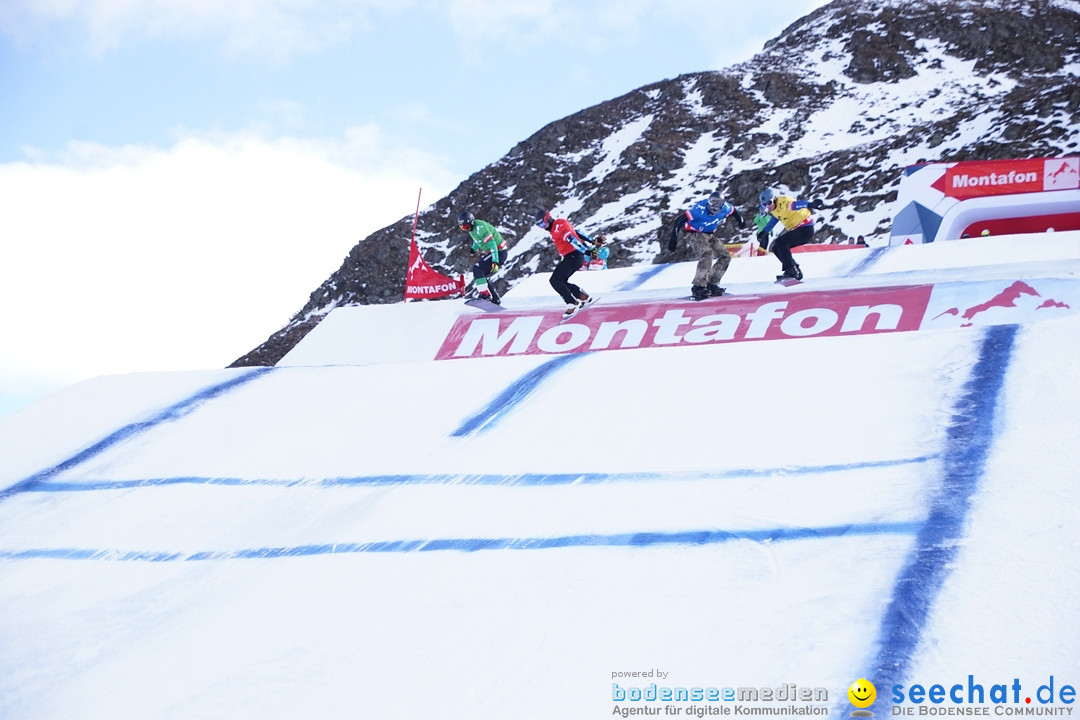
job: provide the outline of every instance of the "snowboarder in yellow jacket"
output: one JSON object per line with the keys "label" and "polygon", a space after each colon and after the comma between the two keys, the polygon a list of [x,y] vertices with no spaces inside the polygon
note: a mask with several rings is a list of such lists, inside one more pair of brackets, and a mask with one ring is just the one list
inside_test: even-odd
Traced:
{"label": "snowboarder in yellow jacket", "polygon": [[768,220],[765,226],[758,234],[758,242],[764,249],[768,243],[768,238],[777,223],[782,223],[785,231],[775,239],[769,248],[781,262],[783,273],[776,280],[792,279],[801,280],[803,276],[800,266],[793,259],[792,248],[806,244],[812,241],[814,234],[814,218],[810,208],[819,209],[824,208],[824,202],[818,199],[811,202],[776,193],[773,189],[767,188],[759,195],[760,205],[767,214]]}

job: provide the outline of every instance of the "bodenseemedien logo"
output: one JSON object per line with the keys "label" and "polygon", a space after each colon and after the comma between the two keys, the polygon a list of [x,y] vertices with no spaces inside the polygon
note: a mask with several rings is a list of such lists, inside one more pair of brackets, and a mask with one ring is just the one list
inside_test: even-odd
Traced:
{"label": "bodenseemedien logo", "polygon": [[[826,688],[806,686],[794,683],[784,683],[778,686],[737,686],[669,683],[667,672],[659,670],[642,671],[612,671],[611,699],[614,703],[612,714],[624,717],[641,715],[652,716],[705,718],[715,716],[748,716],[788,718],[821,717],[829,715],[829,692]],[[644,686],[623,684],[626,678],[659,678],[664,684],[650,682]]]}
{"label": "bodenseemedien logo", "polygon": [[852,705],[857,709],[851,712],[851,717],[874,717],[874,712],[867,710],[876,700],[877,694],[875,686],[864,678],[860,678],[851,685],[848,690],[848,698]]}

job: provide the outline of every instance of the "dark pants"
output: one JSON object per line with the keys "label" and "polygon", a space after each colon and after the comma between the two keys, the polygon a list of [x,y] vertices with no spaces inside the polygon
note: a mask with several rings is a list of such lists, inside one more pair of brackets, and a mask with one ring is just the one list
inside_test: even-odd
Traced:
{"label": "dark pants", "polygon": [[487,254],[481,257],[472,267],[475,289],[482,294],[485,292],[489,293],[494,302],[499,302],[499,297],[495,290],[494,286],[489,283],[488,278],[492,273],[492,267],[493,263],[497,263],[501,266],[505,262],[508,254],[508,250],[496,250],[491,254]]}
{"label": "dark pants", "polygon": [[786,272],[796,265],[793,258],[791,249],[811,242],[814,234],[814,225],[810,223],[795,228],[782,234],[773,242],[772,251],[781,262],[782,269]]}
{"label": "dark pants", "polygon": [[471,268],[474,280],[482,278],[487,278],[491,273],[492,264],[497,262],[500,266],[505,263],[508,254],[508,250],[497,250],[491,254],[483,255]]}
{"label": "dark pants", "polygon": [[582,290],[577,286],[569,282],[569,277],[583,266],[585,258],[582,252],[576,250],[562,257],[554,270],[550,279],[550,284],[559,294],[567,304],[577,303]]}

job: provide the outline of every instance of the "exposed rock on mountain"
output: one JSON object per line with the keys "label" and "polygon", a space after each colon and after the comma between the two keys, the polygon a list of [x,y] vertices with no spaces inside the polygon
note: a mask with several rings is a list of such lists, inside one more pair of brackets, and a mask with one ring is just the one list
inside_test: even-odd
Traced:
{"label": "exposed rock on mountain", "polygon": [[[549,124],[420,213],[417,238],[426,262],[446,275],[469,271],[468,247],[454,220],[463,208],[496,225],[511,243],[511,254],[497,281],[503,291],[533,272],[549,272],[557,258],[546,234],[531,224],[534,212],[544,206],[591,234],[603,232],[614,238],[610,266],[684,260],[686,250],[666,254],[657,240],[679,211],[717,188],[749,219],[755,214],[757,195],[766,185],[825,201],[829,207],[818,214],[818,239],[864,235],[872,245],[886,243],[901,170],[919,162],[1070,155],[1080,153],[1080,1],[1076,0],[837,0],[792,24],[749,61],[718,72],[699,72],[657,82]],[[288,325],[233,365],[273,365],[332,309],[341,305],[401,302],[413,217],[408,217],[361,240]]]}

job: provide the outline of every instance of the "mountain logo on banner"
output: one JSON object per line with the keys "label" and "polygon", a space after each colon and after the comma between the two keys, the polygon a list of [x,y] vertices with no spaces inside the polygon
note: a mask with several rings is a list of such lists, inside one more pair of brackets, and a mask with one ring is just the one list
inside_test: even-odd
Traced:
{"label": "mountain logo on banner", "polygon": [[1031,299],[1030,305],[1036,311],[1052,308],[1057,309],[1071,309],[1070,305],[1066,302],[1052,298],[1045,298],[1031,285],[1022,281],[1016,281],[987,300],[970,306],[963,310],[958,307],[952,307],[931,319],[936,320],[944,316],[952,316],[961,319],[961,327],[969,327],[975,324],[976,317],[994,309],[1001,310],[1008,310],[1021,307],[1026,297]]}
{"label": "mountain logo on banner", "polygon": [[424,260],[420,253],[415,238],[410,242],[410,254],[407,271],[404,296],[405,300],[416,299],[432,299],[464,295],[465,289],[465,277],[461,275],[455,278],[444,275],[432,269]]}
{"label": "mountain logo on banner", "polygon": [[1080,187],[1080,157],[1069,157],[1060,159],[1046,160],[1046,166],[1044,184],[1044,190],[1052,190],[1075,189]]}

